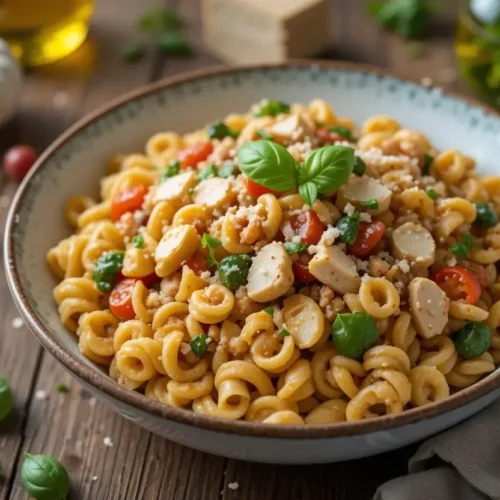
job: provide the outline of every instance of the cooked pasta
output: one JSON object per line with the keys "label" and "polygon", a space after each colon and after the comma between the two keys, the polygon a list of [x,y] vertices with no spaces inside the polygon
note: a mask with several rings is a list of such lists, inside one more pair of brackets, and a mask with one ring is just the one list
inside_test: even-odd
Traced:
{"label": "cooked pasta", "polygon": [[104,367],[114,381],[160,403],[216,417],[279,425],[319,425],[374,418],[439,401],[487,376],[500,361],[500,280],[497,266],[500,261],[500,177],[481,177],[475,170],[475,161],[456,150],[437,151],[423,133],[408,129],[388,115],[371,116],[358,129],[351,118],[338,116],[331,104],[317,98],[307,105],[262,100],[245,113],[232,114],[202,129],[183,134],[167,130],[151,136],[140,153],[114,155],[103,169],[98,200],[80,194],[69,199],[64,216],[75,232],[56,244],[47,254],[47,263],[60,282],[53,291],[62,324],[76,335],[82,354]]}

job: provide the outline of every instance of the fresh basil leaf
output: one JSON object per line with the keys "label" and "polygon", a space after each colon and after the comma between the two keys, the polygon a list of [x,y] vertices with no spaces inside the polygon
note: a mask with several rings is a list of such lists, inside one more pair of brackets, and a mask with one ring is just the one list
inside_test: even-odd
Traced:
{"label": "fresh basil leaf", "polygon": [[283,147],[270,141],[261,140],[246,143],[239,148],[238,155],[241,170],[253,181],[261,185],[277,191],[286,191],[296,186],[296,162],[292,155]]}
{"label": "fresh basil leaf", "polygon": [[336,227],[340,233],[338,240],[343,243],[352,244],[356,241],[359,230],[359,219],[360,215],[359,212],[355,212],[352,216],[346,216],[342,218],[337,222]]}
{"label": "fresh basil leaf", "polygon": [[355,156],[353,168],[353,173],[358,176],[362,176],[365,173],[366,169],[366,165],[364,161],[361,157],[357,156]]}
{"label": "fresh basil leaf", "polygon": [[371,209],[377,209],[379,208],[379,204],[377,200],[375,199],[368,199],[370,200],[362,201],[361,200],[361,205],[366,208]]}
{"label": "fresh basil leaf", "polygon": [[7,416],[9,415],[13,408],[13,397],[12,392],[10,388],[6,379],[0,376],[0,422],[6,419]]}
{"label": "fresh basil leaf", "polygon": [[114,285],[116,280],[116,276],[120,270],[121,270],[124,258],[124,252],[114,251],[116,252],[108,252],[99,258],[94,265],[92,275],[93,280],[100,291],[105,292],[110,292]]}
{"label": "fresh basil leaf", "polygon": [[200,181],[205,180],[212,176],[214,177],[217,176],[217,170],[214,164],[211,164],[206,167],[200,171],[199,171],[197,175],[197,179]]}
{"label": "fresh basil leaf", "polygon": [[274,313],[274,308],[271,306],[268,307],[263,310],[268,314],[272,316]]}
{"label": "fresh basil leaf", "polygon": [[286,337],[290,335],[289,331],[286,328],[282,327],[278,334],[281,337]]}
{"label": "fresh basil leaf", "polygon": [[355,312],[353,313],[338,314],[332,326],[332,340],[337,351],[344,356],[355,359],[361,359],[363,355],[366,351],[377,343],[379,336],[377,326],[373,317],[363,312]]}
{"label": "fresh basil leaf", "polygon": [[201,239],[201,244],[203,248],[208,248],[209,253],[209,257],[207,259],[207,266],[211,267],[217,264],[217,260],[215,259],[215,255],[214,250],[222,245],[222,242],[218,239],[214,237],[207,233],[204,233]]}
{"label": "fresh basil leaf", "polygon": [[284,246],[285,251],[289,254],[294,254],[299,253],[304,251],[309,247],[303,242],[297,242],[299,243],[291,242],[286,242],[285,241]]}
{"label": "fresh basil leaf", "polygon": [[435,201],[438,197],[438,193],[432,188],[428,188],[427,190],[426,188],[426,193],[431,199]]}
{"label": "fresh basil leaf", "polygon": [[217,175],[222,178],[227,178],[235,174],[235,173],[237,169],[236,165],[233,163],[228,161],[223,164],[218,170]]}
{"label": "fresh basil leaf", "polygon": [[190,345],[193,352],[197,357],[201,357],[202,356],[206,353],[207,347],[207,340],[208,338],[206,334],[202,333],[193,338],[190,342]]}
{"label": "fresh basil leaf", "polygon": [[144,249],[144,237],[141,235],[137,235],[133,237],[132,241],[133,247],[137,248],[138,249]]}
{"label": "fresh basil leaf", "polygon": [[318,195],[318,188],[314,182],[307,182],[300,185],[298,189],[301,196],[308,205],[312,206],[316,200]]}
{"label": "fresh basil leaf", "polygon": [[352,132],[349,128],[341,126],[334,126],[329,128],[330,131],[334,132],[350,141],[354,142],[354,137],[352,136]]}
{"label": "fresh basil leaf", "polygon": [[65,393],[69,392],[68,386],[63,383],[60,383],[56,385],[56,391],[59,393]]}
{"label": "fresh basil leaf", "polygon": [[229,128],[225,123],[221,121],[217,121],[209,126],[207,129],[207,133],[210,139],[222,139],[229,136],[234,138],[238,136],[237,132]]}
{"label": "fresh basil leaf", "polygon": [[325,193],[337,189],[348,182],[349,177],[353,171],[355,155],[353,148],[339,145],[329,145],[316,150],[307,158],[304,169],[299,170],[299,184],[303,184],[307,182],[312,182],[316,185],[318,193]]}
{"label": "fresh basil leaf", "polygon": [[286,103],[282,101],[276,100],[264,100],[261,104],[259,108],[253,115],[257,117],[268,116],[276,117],[277,115],[290,112],[290,106]]}
{"label": "fresh basil leaf", "polygon": [[180,171],[180,162],[178,161],[174,161],[169,164],[164,170],[160,179],[160,183],[163,182],[169,178],[178,175]]}
{"label": "fresh basil leaf", "polygon": [[25,459],[22,466],[21,477],[24,489],[31,495],[38,500],[64,500],[67,496],[69,492],[70,484],[68,473],[62,464],[53,457],[44,455],[33,455],[25,452]]}
{"label": "fresh basil leaf", "polygon": [[157,41],[159,48],[163,51],[170,54],[186,56],[191,54],[192,50],[190,44],[183,35],[177,32],[173,31],[165,31],[160,34]]}

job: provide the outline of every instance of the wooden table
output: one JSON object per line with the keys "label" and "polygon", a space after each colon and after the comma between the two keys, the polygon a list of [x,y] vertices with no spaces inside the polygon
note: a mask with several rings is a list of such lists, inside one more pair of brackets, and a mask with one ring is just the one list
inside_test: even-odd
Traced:
{"label": "wooden table", "polygon": [[[16,329],[12,321],[18,316],[7,288],[4,273],[0,273],[0,373],[8,379],[15,394],[15,412],[0,428],[0,461],[6,477],[0,484],[0,500],[28,498],[21,485],[20,470],[24,452],[49,454],[59,458],[66,466],[71,476],[71,499],[106,500],[164,499],[207,500],[249,500],[330,499],[366,500],[372,497],[378,485],[405,472],[407,460],[416,448],[411,447],[377,457],[338,464],[302,466],[277,466],[240,462],[196,452],[153,435],[122,418],[98,402],[66,373],[41,347],[25,326]],[[0,148],[19,142],[29,143],[41,150],[77,119],[112,98],[143,84],[189,70],[216,64],[216,60],[202,52],[200,33],[199,0],[97,0],[90,39],[79,51],[62,62],[31,72],[27,75],[21,107],[13,123],[0,132]],[[333,22],[337,40],[329,57],[373,64],[397,70],[401,75],[416,78],[429,77],[444,88],[459,88],[452,49],[452,38],[457,0],[433,27],[433,34],[425,43],[424,56],[413,60],[407,43],[383,31],[366,15],[365,2],[356,0],[335,0]],[[143,60],[130,66],[121,61],[120,52],[124,42],[133,36],[138,16],[149,7],[163,4],[177,6],[188,24],[187,32],[196,49],[195,58],[178,59],[162,55],[152,46]],[[8,204],[17,186],[0,177],[0,224],[3,228]],[[69,393],[59,393],[54,389],[59,382],[69,386]],[[115,445],[107,447],[102,442],[107,435]],[[238,490],[229,489],[228,483],[238,483]]]}

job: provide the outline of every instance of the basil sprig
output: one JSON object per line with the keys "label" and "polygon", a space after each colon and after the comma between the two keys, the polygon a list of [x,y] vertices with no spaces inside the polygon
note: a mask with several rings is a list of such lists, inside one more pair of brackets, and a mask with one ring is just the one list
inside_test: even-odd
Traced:
{"label": "basil sprig", "polygon": [[238,157],[241,170],[253,181],[270,189],[281,192],[296,188],[308,205],[312,206],[318,195],[332,191],[346,184],[353,170],[355,156],[353,148],[339,145],[329,145],[316,150],[309,156],[304,164],[298,164],[288,150],[278,144],[264,140],[246,143],[238,149]]}
{"label": "basil sprig", "polygon": [[13,397],[12,392],[9,386],[7,380],[0,376],[0,422],[4,420],[8,416],[12,410],[13,406]]}
{"label": "basil sprig", "polygon": [[208,248],[209,255],[207,259],[207,265],[210,267],[217,265],[218,263],[215,257],[215,249],[221,246],[222,242],[218,239],[214,237],[207,233],[204,233],[201,239],[201,244],[203,248]]}
{"label": "basil sprig", "polygon": [[70,483],[68,473],[62,464],[53,457],[44,455],[33,455],[26,452],[21,475],[23,486],[28,493],[38,500],[62,500],[66,498],[69,492]]}

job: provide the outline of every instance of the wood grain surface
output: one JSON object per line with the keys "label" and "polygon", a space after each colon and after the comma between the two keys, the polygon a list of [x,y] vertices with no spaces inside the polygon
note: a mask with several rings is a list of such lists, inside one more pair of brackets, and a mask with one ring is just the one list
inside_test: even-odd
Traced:
{"label": "wood grain surface", "polygon": [[[185,448],[151,434],[120,417],[97,401],[74,381],[40,346],[25,326],[15,328],[12,321],[19,315],[11,301],[3,271],[0,275],[0,373],[8,379],[15,394],[15,411],[0,428],[0,461],[6,477],[0,481],[0,500],[28,498],[20,483],[20,467],[24,452],[49,454],[59,458],[67,468],[71,477],[71,500],[217,500],[285,500],[296,499],[369,500],[379,484],[405,473],[407,460],[416,448],[411,447],[377,457],[336,464],[305,466],[275,466],[241,462],[208,455]],[[15,119],[0,131],[0,154],[8,146],[17,142],[30,143],[40,151],[79,117],[112,98],[145,83],[193,69],[216,64],[217,60],[202,51],[199,0],[97,0],[90,38],[75,54],[56,64],[28,72],[20,109]],[[397,70],[401,75],[416,78],[430,77],[443,87],[462,91],[455,69],[452,41],[455,14],[459,1],[448,1],[446,10],[439,17],[419,59],[411,58],[409,44],[381,30],[366,14],[366,2],[359,0],[335,0],[332,21],[335,31],[335,44],[325,57],[369,63]],[[187,23],[186,31],[195,49],[195,56],[188,59],[167,57],[151,46],[146,57],[136,64],[127,65],[120,59],[122,45],[133,36],[138,17],[145,9],[155,5],[170,5],[178,8]],[[0,228],[4,225],[6,211],[17,186],[0,176]],[[63,382],[69,387],[69,393],[58,393],[54,387]],[[104,446],[104,437],[111,437],[112,447]],[[238,490],[229,489],[229,483],[238,483]]]}

